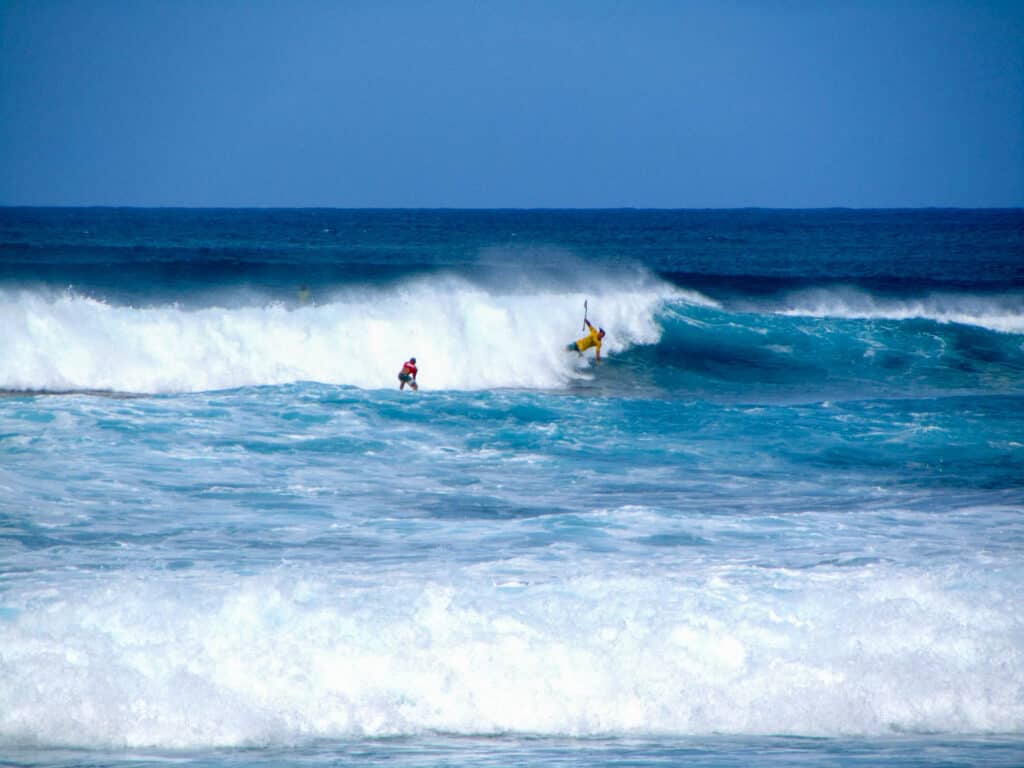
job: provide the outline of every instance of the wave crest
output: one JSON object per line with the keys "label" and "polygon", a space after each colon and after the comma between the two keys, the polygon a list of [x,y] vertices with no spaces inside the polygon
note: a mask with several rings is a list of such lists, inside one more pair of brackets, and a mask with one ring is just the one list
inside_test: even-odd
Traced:
{"label": "wave crest", "polygon": [[139,308],[115,305],[69,292],[54,297],[28,290],[3,294],[0,318],[9,331],[0,342],[0,388],[37,391],[104,390],[153,393],[199,391],[299,381],[315,381],[373,389],[394,387],[397,371],[411,354],[420,358],[422,383],[428,389],[560,388],[579,375],[586,362],[565,352],[565,345],[579,336],[585,301],[589,303],[592,319],[609,329],[605,350],[613,355],[637,344],[655,344],[661,335],[655,316],[665,301],[682,295],[664,284],[622,286],[609,279],[585,293],[546,291],[504,293],[477,286],[455,277],[434,277],[410,281],[388,288],[350,288],[300,307],[274,303],[263,306],[185,308],[175,305]]}

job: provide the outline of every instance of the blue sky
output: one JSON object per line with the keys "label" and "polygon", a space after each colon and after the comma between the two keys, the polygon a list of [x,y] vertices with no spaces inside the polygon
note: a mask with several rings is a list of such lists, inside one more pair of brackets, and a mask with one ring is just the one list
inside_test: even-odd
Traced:
{"label": "blue sky", "polygon": [[772,1],[644,2],[640,0],[466,2],[150,0],[0,1],[0,205],[443,207],[767,207],[1024,206],[1024,2]]}

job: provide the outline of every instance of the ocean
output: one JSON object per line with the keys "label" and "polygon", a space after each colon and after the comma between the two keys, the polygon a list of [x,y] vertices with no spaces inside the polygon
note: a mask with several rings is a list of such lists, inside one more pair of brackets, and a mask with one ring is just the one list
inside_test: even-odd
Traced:
{"label": "ocean", "polygon": [[[0,208],[0,764],[16,766],[400,766],[1021,766],[1024,754],[1024,210],[256,210]],[[606,330],[601,361],[565,349],[584,333],[584,318]],[[397,372],[408,357],[417,357],[419,391],[399,390]]]}

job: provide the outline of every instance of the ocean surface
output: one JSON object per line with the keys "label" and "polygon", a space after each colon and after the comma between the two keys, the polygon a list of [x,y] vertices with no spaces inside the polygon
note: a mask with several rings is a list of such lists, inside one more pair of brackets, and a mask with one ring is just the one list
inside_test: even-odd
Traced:
{"label": "ocean surface", "polygon": [[[1024,210],[596,211],[32,209],[0,208],[0,764],[18,766],[392,766],[1021,766],[1024,749]],[[583,334],[584,317],[606,330],[602,364],[564,349]],[[420,391],[398,391],[397,371],[410,355],[418,359]]]}

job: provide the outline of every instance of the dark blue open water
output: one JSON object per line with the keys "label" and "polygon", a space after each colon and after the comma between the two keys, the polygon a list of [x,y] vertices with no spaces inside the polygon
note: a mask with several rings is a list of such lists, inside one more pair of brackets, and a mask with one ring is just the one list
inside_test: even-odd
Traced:
{"label": "dark blue open water", "polygon": [[[956,766],[1024,764],[1024,211],[419,211],[7,209],[0,214],[0,763],[13,765],[394,766]],[[602,365],[564,350],[582,332],[583,314],[606,330]],[[411,354],[419,359],[420,392],[397,391],[397,370]]]}

